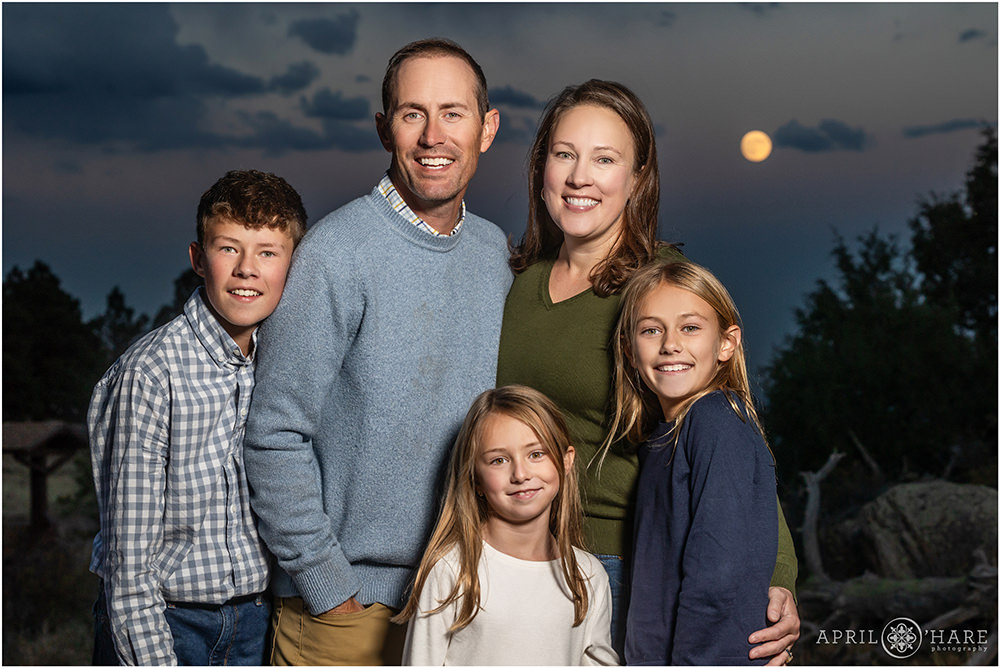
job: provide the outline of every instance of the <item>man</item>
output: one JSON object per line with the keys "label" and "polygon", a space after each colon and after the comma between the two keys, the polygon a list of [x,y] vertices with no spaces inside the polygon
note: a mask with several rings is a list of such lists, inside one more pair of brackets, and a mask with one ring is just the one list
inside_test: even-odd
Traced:
{"label": "man", "polygon": [[466,211],[463,198],[481,154],[489,148],[499,127],[499,113],[488,106],[486,80],[479,65],[458,45],[444,40],[423,40],[405,46],[390,59],[382,86],[383,112],[375,115],[378,135],[392,159],[387,174],[370,193],[329,214],[308,232],[297,253],[279,306],[260,331],[257,383],[247,428],[245,462],[262,537],[276,557],[273,664],[366,665],[400,662],[404,629],[388,621],[399,609],[435,518],[437,493],[447,455],[469,405],[480,392],[493,386],[504,299],[511,281],[504,234],[491,223]]}

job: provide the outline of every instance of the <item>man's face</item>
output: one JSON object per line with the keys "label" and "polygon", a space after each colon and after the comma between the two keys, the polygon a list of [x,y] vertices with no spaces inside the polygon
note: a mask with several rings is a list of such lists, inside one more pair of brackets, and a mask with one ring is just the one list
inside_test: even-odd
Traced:
{"label": "man's face", "polygon": [[390,177],[406,203],[414,212],[441,232],[449,232],[456,222],[461,201],[478,164],[479,154],[489,149],[498,128],[499,114],[495,109],[487,112],[485,119],[479,116],[476,97],[476,77],[469,65],[459,58],[450,56],[417,56],[404,61],[397,72],[395,106],[389,118],[380,113],[376,115],[378,133],[385,149],[392,153]]}

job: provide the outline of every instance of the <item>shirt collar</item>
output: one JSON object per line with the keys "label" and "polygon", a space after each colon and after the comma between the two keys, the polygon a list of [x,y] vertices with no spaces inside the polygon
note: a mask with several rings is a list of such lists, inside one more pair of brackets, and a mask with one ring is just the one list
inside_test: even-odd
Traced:
{"label": "shirt collar", "polygon": [[243,355],[238,345],[212,313],[205,302],[204,288],[199,286],[188,299],[184,306],[184,314],[199,341],[219,367],[230,365],[240,366],[252,363],[255,355],[257,338],[257,329],[252,333],[251,344],[251,351],[249,355]]}
{"label": "shirt collar", "polygon": [[443,237],[456,235],[463,225],[466,213],[466,208],[463,198],[459,219],[452,231],[447,235],[439,232],[413,212],[403,199],[394,185],[387,171],[383,176],[378,185],[379,190],[396,212],[409,222],[433,236]]}

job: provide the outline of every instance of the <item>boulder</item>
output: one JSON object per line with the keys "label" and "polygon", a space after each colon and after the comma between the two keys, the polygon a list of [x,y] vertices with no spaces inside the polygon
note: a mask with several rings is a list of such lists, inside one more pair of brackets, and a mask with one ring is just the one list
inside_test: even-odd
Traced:
{"label": "boulder", "polygon": [[863,553],[866,569],[882,577],[896,579],[960,576],[968,575],[976,564],[974,553],[981,548],[988,564],[995,567],[997,562],[998,518],[998,493],[996,489],[978,485],[960,484],[937,480],[896,485],[863,507],[857,519],[850,523],[853,540]]}

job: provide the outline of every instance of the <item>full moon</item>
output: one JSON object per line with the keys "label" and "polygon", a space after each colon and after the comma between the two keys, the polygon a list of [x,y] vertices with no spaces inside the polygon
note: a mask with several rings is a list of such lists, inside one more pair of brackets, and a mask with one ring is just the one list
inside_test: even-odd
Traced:
{"label": "full moon", "polygon": [[772,149],[772,142],[770,138],[765,132],[754,130],[745,134],[742,138],[740,144],[740,150],[744,158],[752,162],[761,162],[768,158]]}

